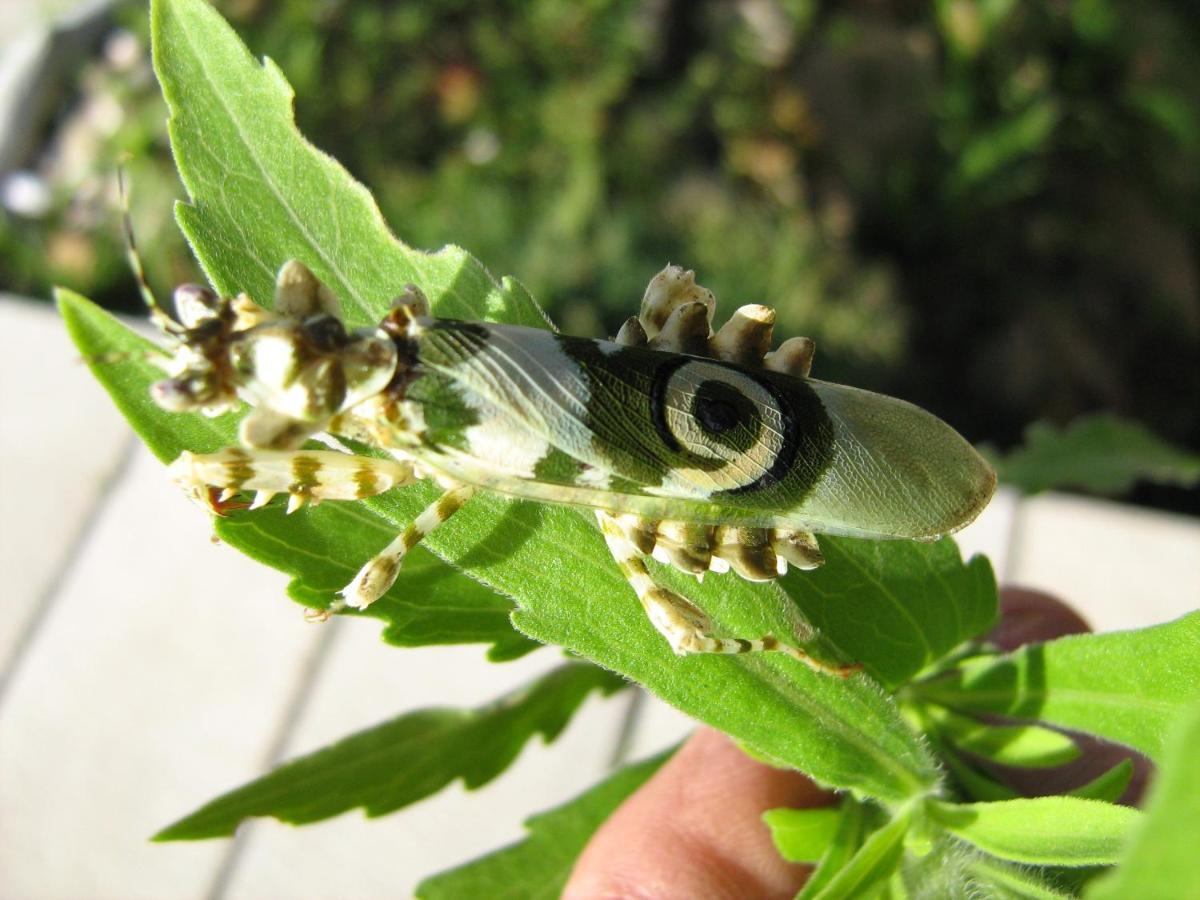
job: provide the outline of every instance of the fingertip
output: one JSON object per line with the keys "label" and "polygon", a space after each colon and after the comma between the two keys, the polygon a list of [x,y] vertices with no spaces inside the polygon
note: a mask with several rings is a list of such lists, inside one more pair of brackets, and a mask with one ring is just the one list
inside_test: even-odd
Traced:
{"label": "fingertip", "polygon": [[796,771],[777,769],[750,758],[723,734],[703,727],[638,791],[628,799],[595,834],[578,861],[563,896],[575,900],[606,897],[705,898],[793,897],[810,873],[810,868],[785,862],[776,851],[761,813],[782,806],[805,808],[827,805],[836,799]]}

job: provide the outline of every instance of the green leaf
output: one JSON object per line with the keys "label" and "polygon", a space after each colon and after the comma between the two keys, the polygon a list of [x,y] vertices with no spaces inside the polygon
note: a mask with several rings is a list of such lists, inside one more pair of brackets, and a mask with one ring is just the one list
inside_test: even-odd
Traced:
{"label": "green leaf", "polygon": [[[938,778],[927,752],[900,718],[892,700],[862,675],[845,680],[818,674],[780,654],[674,657],[650,624],[609,561],[590,524],[571,511],[547,507],[542,513],[545,520],[572,532],[570,539],[559,542],[560,567],[568,548],[588,551],[588,559],[570,560],[589,573],[572,579],[579,587],[595,583],[598,577],[613,579],[592,595],[614,598],[603,605],[550,602],[534,592],[523,593],[513,619],[518,628],[536,639],[561,645],[634,679],[674,706],[735,737],[756,754],[802,770],[820,783],[857,789],[892,803],[928,791]],[[727,634],[795,634],[794,607],[777,584],[753,584],[735,577],[707,577],[701,585],[659,568],[660,578],[708,612]],[[505,581],[502,589],[518,592],[523,586]]]}
{"label": "green leaf", "polygon": [[1156,760],[1161,756],[1164,738],[1173,722],[1200,693],[1200,613],[1193,613],[1169,623],[1131,631],[1069,636],[1044,644],[1028,645],[1011,654],[969,664],[943,678],[911,685],[912,696],[965,712],[992,713],[1042,721],[1093,734],[1133,747]]}
{"label": "green leaf", "polygon": [[814,571],[791,570],[779,581],[831,643],[864,665],[869,672],[891,688],[899,685],[967,640],[982,635],[994,626],[998,612],[995,579],[987,557],[974,556],[964,565],[955,542],[948,537],[932,544],[907,541],[866,541],[822,535],[820,544],[827,563]]}
{"label": "green leaf", "polygon": [[955,745],[960,749],[1004,765],[1036,768],[1058,766],[1078,758],[1080,751],[1070,737],[1054,730],[1036,725],[997,725],[949,712],[933,712],[931,717],[937,728]]}
{"label": "green leaf", "polygon": [[[290,592],[307,607],[325,605],[333,592],[348,583],[358,565],[353,561],[370,555],[361,548],[383,546],[396,534],[396,526],[363,505],[327,503],[285,516],[279,503],[253,514],[237,513],[216,523],[217,534],[230,545],[295,577]],[[163,374],[145,359],[156,347],[89,301],[67,290],[58,290],[57,301],[69,333],[94,374],[157,458],[169,462],[185,449],[207,453],[235,442],[236,416],[227,415],[216,418],[169,414],[150,400],[150,385]],[[427,550],[419,546],[410,553],[393,589],[363,614],[385,621],[384,639],[399,646],[477,642],[491,643],[491,659],[512,659],[539,646],[514,630],[508,617],[515,606],[509,600],[441,562]]]}
{"label": "green leaf", "polygon": [[978,884],[965,896],[979,896],[993,898],[997,900],[1065,900],[1075,894],[1066,894],[1049,885],[1033,871],[1015,866],[985,855],[976,855],[965,864],[966,873]]}
{"label": "green leaf", "polygon": [[799,896],[803,898],[811,897],[815,900],[842,900],[864,896],[891,876],[901,861],[904,851],[904,839],[908,832],[911,822],[911,810],[905,810],[871,833],[845,865],[823,887],[810,895],[807,886]]}
{"label": "green leaf", "polygon": [[[988,898],[992,900],[1061,900],[1074,894],[1063,893],[1046,881],[1047,871],[1019,866],[988,856],[933,825],[935,830],[928,851],[919,853],[914,850],[914,841],[911,833],[906,843],[907,850],[896,873],[892,877],[890,897],[937,898]],[[1080,873],[1083,869],[1069,869],[1070,873]]]}
{"label": "green leaf", "polygon": [[1106,413],[1080,418],[1062,430],[1045,423],[1035,423],[1027,429],[1023,446],[1000,458],[993,452],[989,454],[1001,480],[1029,493],[1058,488],[1077,488],[1097,493],[1121,494],[1140,481],[1190,486],[1200,483],[1200,456],[1176,447],[1154,435],[1142,425]]}
{"label": "green leaf", "polygon": [[959,754],[955,748],[949,745],[937,735],[930,735],[931,741],[941,760],[949,770],[966,796],[974,800],[989,801],[1013,799],[1019,795],[1012,789],[979,770]]}
{"label": "green leaf", "polygon": [[1009,117],[1001,120],[988,131],[982,131],[973,137],[959,153],[957,170],[954,174],[954,184],[961,189],[975,186],[997,175],[1003,168],[1015,165],[1040,153],[1058,124],[1061,114],[1059,106],[1054,100],[1041,99]]}
{"label": "green leaf", "polygon": [[[439,315],[544,325],[538,308],[514,282],[494,283],[477,261],[457,249],[430,255],[411,250],[390,236],[369,196],[339,166],[304,142],[292,124],[290,91],[273,64],[258,65],[224,22],[201,0],[159,0],[152,9],[156,68],[170,106],[173,147],[192,205],[179,208],[179,218],[209,276],[223,292],[245,289],[260,302],[269,298],[272,272],[289,256],[302,259],[340,294],[354,323],[378,318],[406,280],[418,282]],[[842,680],[818,675],[779,654],[677,659],[648,622],[589,517],[575,510],[481,495],[424,543],[430,550],[518,604],[513,622],[531,638],[560,645],[638,680],[674,706],[734,736],[758,752],[808,772],[818,780],[897,803],[928,790],[938,780],[935,766],[920,742],[900,720],[890,699],[864,677]],[[684,593],[709,613],[724,634],[801,634],[795,606],[779,585],[754,585],[727,574],[685,587]],[[361,504],[399,531],[437,495],[430,486],[417,485]],[[365,537],[355,561],[367,559],[383,542]]]}
{"label": "green leaf", "polygon": [[282,73],[268,58],[260,66],[222,18],[203,0],[156,0],[151,6],[153,64],[170,111],[169,132],[176,163],[191,201],[176,208],[180,224],[213,285],[226,296],[244,291],[261,304],[270,305],[277,268],[287,259],[300,259],[341,298],[345,320],[357,326],[377,322],[388,303],[408,281],[421,285],[438,315],[455,318],[499,320],[538,327],[549,327],[544,315],[521,286],[508,279],[498,285],[476,259],[454,246],[432,255],[414,251],[392,237],[371,195],[336,162],[303,140],[295,129],[292,111],[293,93]]}
{"label": "green leaf", "polygon": [[1116,900],[1120,898],[1160,896],[1165,886],[1170,886],[1171,896],[1184,900],[1200,899],[1200,828],[1200,767],[1196,763],[1196,753],[1200,743],[1200,704],[1195,704],[1178,722],[1166,744],[1161,765],[1146,802],[1144,819],[1132,836],[1116,872],[1100,881],[1087,894],[1089,900]]}
{"label": "green leaf", "polygon": [[823,854],[814,872],[797,896],[797,900],[811,900],[831,882],[855,854],[862,843],[867,819],[865,805],[850,797],[844,797],[840,805],[840,815],[837,828],[828,847]]}
{"label": "green leaf", "polygon": [[931,799],[927,804],[930,817],[955,835],[993,856],[1024,864],[1074,866],[1107,865],[1114,863],[1124,842],[1141,815],[1137,810],[1104,802],[1073,797],[1053,796],[961,805]]}
{"label": "green leaf", "polygon": [[156,841],[191,840],[231,835],[241,821],[254,816],[272,816],[286,823],[301,824],[325,819],[360,806],[369,817],[384,815],[428,797],[459,778],[469,790],[477,788],[497,777],[517,756],[528,740],[540,733],[548,744],[555,739],[584,700],[594,691],[607,696],[625,685],[622,680],[591,665],[572,663],[557,668],[536,681],[478,709],[434,708],[413,711],[348,737],[328,747],[284,764],[269,774],[213,800],[154,836]]}
{"label": "green leaf", "polygon": [[832,842],[842,819],[842,812],[837,806],[806,809],[779,808],[766,811],[763,815],[763,820],[770,830],[773,841],[781,856],[787,861],[797,863],[814,863],[820,860]]}
{"label": "green leaf", "polygon": [[622,802],[648,780],[674,750],[626,767],[562,806],[531,817],[525,824],[530,834],[524,840],[425,880],[417,888],[416,895],[423,900],[457,900],[461,898],[488,898],[492,900],[533,900],[559,897],[578,857],[594,833]]}
{"label": "green leaf", "polygon": [[1127,757],[1099,776],[1083,785],[1070,791],[1071,796],[1097,800],[1114,803],[1122,796],[1129,784],[1133,774],[1134,768],[1132,759]]}

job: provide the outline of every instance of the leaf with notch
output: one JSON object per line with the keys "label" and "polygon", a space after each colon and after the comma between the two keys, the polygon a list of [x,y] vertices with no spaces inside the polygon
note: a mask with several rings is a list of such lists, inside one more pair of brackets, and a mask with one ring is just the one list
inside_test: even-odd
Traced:
{"label": "leaf with notch", "polygon": [[261,304],[270,306],[276,272],[286,259],[300,259],[340,297],[346,322],[355,325],[373,324],[406,283],[416,283],[426,292],[437,314],[452,318],[498,320],[545,328],[549,322],[524,289],[512,279],[496,283],[480,263],[460,248],[450,247],[434,255],[412,250],[391,235],[371,195],[335,161],[302,139],[293,125],[291,86],[270,59],[259,64],[217,13],[202,0],[156,0],[151,6],[153,64],[170,111],[169,133],[177,167],[190,199],[176,208],[178,221],[211,282],[225,296],[244,291]]}
{"label": "leaf with notch", "polygon": [[[368,609],[348,614],[379,619],[385,624],[384,640],[393,645],[406,647],[489,642],[488,658],[495,662],[512,660],[541,647],[511,626],[512,601],[449,566],[419,546],[407,555],[396,586]],[[371,510],[343,503],[337,511],[345,526],[330,530],[329,519],[285,513],[281,504],[249,513],[242,511],[216,521],[216,535],[257,560],[293,576],[288,595],[308,608],[326,605],[331,594],[345,586],[357,572],[364,540],[374,539],[382,545],[394,536],[391,525]]]}
{"label": "leaf with notch", "polygon": [[620,678],[589,665],[573,662],[558,668],[537,680],[479,709],[431,708],[411,712],[348,737],[328,747],[284,764],[269,774],[217,798],[155,835],[155,841],[190,840],[229,836],[244,819],[269,815],[293,825],[319,821],[360,806],[371,818],[386,814],[430,796],[460,777],[468,789],[476,789],[497,777],[516,757],[529,739],[540,733],[548,744],[555,739],[591,692],[609,695],[626,685]]}

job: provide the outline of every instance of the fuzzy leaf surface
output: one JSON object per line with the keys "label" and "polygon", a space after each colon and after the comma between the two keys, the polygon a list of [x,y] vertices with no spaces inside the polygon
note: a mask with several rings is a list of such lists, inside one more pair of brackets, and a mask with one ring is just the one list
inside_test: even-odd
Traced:
{"label": "fuzzy leaf surface", "polygon": [[1110,865],[1116,862],[1121,848],[1142,814],[1138,810],[1101,801],[1063,796],[1050,796],[970,804],[956,804],[930,800],[927,808],[932,818],[956,836],[999,858],[1031,865],[1070,866]]}
{"label": "fuzzy leaf surface", "polygon": [[625,685],[622,679],[588,664],[572,663],[560,667],[528,685],[477,709],[433,708],[414,711],[355,734],[318,751],[283,764],[273,772],[217,798],[155,835],[156,841],[191,840],[230,836],[241,822],[250,817],[269,816],[297,825],[322,820],[360,806],[371,817],[387,814],[431,795],[459,778],[469,790],[485,785],[503,771],[536,733],[551,743],[561,732],[575,711],[593,691],[607,696]]}
{"label": "fuzzy leaf surface", "polygon": [[670,751],[622,769],[577,797],[558,807],[529,818],[525,825],[530,834],[524,840],[424,880],[415,891],[420,900],[456,900],[469,897],[486,897],[495,900],[549,900],[559,897],[576,860],[593,834],[624,800],[642,785],[670,757]]}
{"label": "fuzzy leaf surface", "polygon": [[1136,748],[1156,761],[1161,758],[1163,744],[1172,724],[1200,694],[1200,611],[1164,624],[1130,631],[1068,636],[1047,643],[1028,645],[1011,654],[969,664],[943,678],[911,686],[920,699],[971,713],[996,713],[1046,722],[1097,735]]}
{"label": "fuzzy leaf surface", "polygon": [[868,541],[822,535],[820,541],[826,564],[808,573],[792,569],[779,582],[832,644],[842,648],[884,684],[894,688],[967,640],[985,634],[995,623],[998,615],[997,588],[989,560],[979,555],[964,563],[952,538],[930,543],[903,541]]}
{"label": "fuzzy leaf surface", "polygon": [[1115,872],[1095,884],[1087,894],[1088,900],[1117,900],[1130,897],[1152,897],[1169,885],[1180,900],[1198,900],[1200,896],[1200,807],[1200,768],[1196,763],[1196,753],[1200,743],[1200,704],[1195,704],[1177,725],[1165,749],[1161,767],[1146,802],[1144,820],[1134,833]]}
{"label": "fuzzy leaf surface", "polygon": [[890,897],[949,898],[988,898],[992,900],[1062,900],[1075,895],[1062,893],[1045,881],[1045,871],[1005,862],[985,854],[940,829],[938,833],[929,835],[929,846],[915,853],[911,841],[898,869],[892,876]]}
{"label": "fuzzy leaf surface", "polygon": [[830,883],[855,855],[862,843],[867,826],[865,805],[847,796],[840,805],[840,814],[837,827],[828,846],[822,855],[813,873],[797,896],[797,900],[810,900],[818,895]]}
{"label": "fuzzy leaf surface", "polygon": [[[545,326],[537,306],[515,282],[495,283],[477,262],[460,249],[425,255],[393,239],[364,189],[333,161],[311,147],[293,127],[290,89],[272,63],[259,64],[215,12],[200,0],[159,0],[152,9],[156,69],[170,106],[173,147],[191,202],[178,208],[179,219],[207,273],[221,291],[247,290],[257,301],[269,300],[273,273],[289,256],[302,259],[340,294],[352,324],[377,319],[406,281],[416,281],[429,297],[437,315]],[[558,644],[639,681],[674,706],[733,735],[762,754],[804,770],[822,783],[853,788],[895,803],[928,789],[938,778],[931,759],[882,691],[866,678],[836,679],[816,675],[791,659],[748,655],[743,658],[676,658],[650,625],[610,557],[589,515],[570,509],[481,495],[426,541],[429,550],[516,603],[515,625],[539,641]],[[685,589],[686,595],[711,614],[721,633],[794,635],[798,630],[796,606],[779,585],[752,585],[728,574]],[[419,484],[360,504],[398,531],[437,496],[433,488]],[[365,541],[355,561],[367,559],[384,541]]]}
{"label": "fuzzy leaf surface", "polygon": [[177,218],[207,275],[219,291],[228,296],[244,291],[265,307],[272,303],[275,274],[286,259],[300,259],[341,298],[344,319],[351,325],[373,324],[407,282],[423,288],[438,314],[453,318],[498,320],[545,328],[549,323],[527,292],[514,281],[495,282],[479,262],[456,246],[433,255],[414,251],[391,235],[370,193],[331,158],[302,139],[295,127],[292,110],[293,91],[280,70],[269,58],[260,65],[217,13],[204,0],[160,0],[150,5],[154,68],[170,111],[169,132],[176,162],[190,201],[177,207]]}
{"label": "fuzzy leaf surface", "polygon": [[1037,875],[1035,870],[1016,866],[985,855],[979,855],[967,863],[965,867],[969,877],[976,883],[968,886],[967,896],[984,896],[1002,900],[1067,900],[1077,894],[1063,892],[1048,884]]}
{"label": "fuzzy leaf surface", "polygon": [[[816,900],[845,900],[868,895],[890,877],[899,865],[904,853],[904,839],[912,822],[908,812],[903,812],[888,821],[870,834],[850,859],[833,876],[830,880],[811,896]],[[803,891],[800,896],[809,896]]]}

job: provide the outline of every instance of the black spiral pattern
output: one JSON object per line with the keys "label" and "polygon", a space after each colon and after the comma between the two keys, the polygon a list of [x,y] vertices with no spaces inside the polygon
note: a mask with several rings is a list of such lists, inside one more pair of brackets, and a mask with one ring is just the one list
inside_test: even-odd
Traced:
{"label": "black spiral pattern", "polygon": [[655,427],[667,447],[685,457],[679,473],[694,483],[711,484],[711,492],[739,493],[757,490],[781,480],[792,465],[796,452],[795,417],[789,404],[769,382],[739,368],[715,362],[685,358],[674,365],[663,367],[656,375],[653,400]]}

